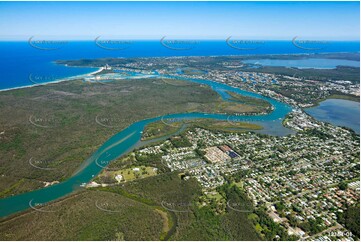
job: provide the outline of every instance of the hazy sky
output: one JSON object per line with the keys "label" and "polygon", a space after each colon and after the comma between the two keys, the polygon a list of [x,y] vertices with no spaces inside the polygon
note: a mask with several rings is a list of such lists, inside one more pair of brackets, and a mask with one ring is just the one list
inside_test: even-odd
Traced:
{"label": "hazy sky", "polygon": [[295,36],[302,36],[302,38],[337,40],[358,40],[360,35],[359,12],[359,2],[0,2],[0,39],[26,39],[32,36],[53,36],[70,39],[92,39],[100,35],[105,36],[114,35],[135,38],[159,38],[163,36],[177,36],[224,39],[229,36],[234,36],[257,39],[289,39]]}

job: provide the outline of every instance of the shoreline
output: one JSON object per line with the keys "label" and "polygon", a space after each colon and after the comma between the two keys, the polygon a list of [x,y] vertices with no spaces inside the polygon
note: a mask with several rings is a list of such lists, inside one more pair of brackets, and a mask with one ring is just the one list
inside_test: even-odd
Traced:
{"label": "shoreline", "polygon": [[[0,89],[0,93],[3,92],[9,91],[22,89],[35,87],[44,86],[50,84],[55,84],[67,81],[71,81],[78,78],[82,78],[90,75],[94,75],[103,71],[103,66],[96,71],[92,71],[94,72],[78,75],[74,76],[66,77],[49,82],[35,84],[23,86],[18,87],[14,87],[10,88]],[[93,67],[96,68],[98,67]]]}
{"label": "shoreline", "polygon": [[[154,59],[163,58],[187,58],[192,57],[190,58],[198,57],[202,58],[203,57],[235,57],[239,56],[250,57],[254,56],[256,58],[262,56],[288,56],[286,55],[293,57],[298,56],[302,56],[309,57],[313,55],[317,55],[340,54],[358,54],[361,52],[325,52],[319,53],[315,52],[309,53],[303,52],[305,53],[299,53],[277,54],[254,54],[232,55],[211,55],[207,56],[203,55],[195,56],[164,56],[142,57],[119,57],[117,58],[128,59],[151,58],[149,59],[156,58]],[[45,85],[49,84],[53,84],[60,83],[66,81],[70,81],[76,78],[80,78],[88,76],[97,74],[104,70],[104,67],[99,67],[77,66],[69,66],[67,63],[63,65],[67,67],[71,67],[100,68],[97,70],[89,73],[73,76],[63,78],[53,81],[44,83],[32,84],[18,87],[14,87],[2,89],[0,89],[0,92],[4,92],[14,90],[36,87]],[[317,69],[329,69],[327,68],[314,68]],[[306,68],[297,68],[300,69],[308,69]],[[101,58],[94,58],[97,59],[103,59]],[[360,68],[359,66],[354,68]]]}
{"label": "shoreline", "polygon": [[[167,119],[181,118],[190,119],[202,119],[227,120],[230,115],[224,114],[217,114],[197,112],[181,112],[179,113],[171,113],[158,115],[154,117],[149,117],[136,121],[110,137],[106,140],[85,160],[84,160],[71,176],[66,178],[65,180],[57,184],[43,188],[32,190],[3,198],[0,199],[0,206],[5,209],[0,209],[0,219],[6,219],[6,217],[14,216],[18,213],[20,214],[27,209],[29,209],[29,201],[41,198],[41,203],[46,204],[61,199],[76,191],[76,188],[81,184],[89,182],[104,169],[100,166],[95,166],[96,170],[89,164],[96,163],[99,157],[111,148],[117,147],[114,157],[107,158],[109,162],[128,153],[131,150],[135,148],[141,139],[141,135],[146,125],[160,120],[163,116]],[[233,91],[237,91],[238,94],[253,95],[257,98],[266,98],[260,94],[247,91],[220,83],[208,80],[198,81],[185,78],[184,81],[189,81],[204,84],[215,90],[218,86]],[[280,111],[273,115],[267,114],[262,120],[271,122],[278,121],[291,110],[288,105],[273,99],[267,101],[274,103],[279,103]],[[253,122],[248,119],[257,119],[257,116],[248,116],[242,115],[245,122]],[[76,179],[70,180],[78,175],[79,171],[83,173]],[[129,143],[118,142],[129,138]],[[52,197],[42,196],[49,193],[53,194]],[[239,116],[234,116],[238,120]],[[55,193],[51,193],[53,189]]]}
{"label": "shoreline", "polygon": [[[208,55],[191,55],[185,56],[187,55],[177,56],[141,56],[131,57],[133,56],[125,57],[110,57],[107,58],[121,59],[145,59],[149,58],[149,59],[170,58],[185,58],[192,57],[190,58],[201,57],[199,58],[208,57],[251,57],[253,56],[258,58],[260,56],[286,56],[288,55],[292,57],[296,57],[303,56],[308,57],[314,55],[320,55],[341,54],[360,54],[360,51],[340,51],[336,52],[308,52],[292,53],[276,54],[278,53],[257,54],[230,54]],[[106,58],[108,57],[100,57],[98,58],[93,58],[96,59],[101,59]],[[70,67],[77,67],[75,66],[69,66]],[[344,60],[349,60],[347,59],[341,59]],[[65,65],[68,66],[68,65],[66,63]]]}
{"label": "shoreline", "polygon": [[306,109],[318,107],[322,101],[323,102],[332,99],[344,100],[349,101],[356,102],[360,104],[360,96],[351,96],[344,94],[345,95],[339,94],[333,94],[325,98],[319,100],[311,106],[305,108],[301,108],[304,110]]}
{"label": "shoreline", "polygon": [[[99,73],[103,71],[104,69],[104,67],[100,67],[99,69],[93,72],[86,74],[83,75],[94,75]],[[91,68],[95,68],[97,67],[93,67]]]}

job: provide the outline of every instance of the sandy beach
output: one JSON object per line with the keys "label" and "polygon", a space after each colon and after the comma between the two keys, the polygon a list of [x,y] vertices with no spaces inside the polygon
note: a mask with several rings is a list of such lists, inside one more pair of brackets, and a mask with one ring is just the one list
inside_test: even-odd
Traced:
{"label": "sandy beach", "polygon": [[94,75],[101,72],[105,68],[101,67],[99,70],[89,73],[85,74],[68,77],[59,79],[54,81],[43,83],[41,83],[29,85],[19,87],[15,87],[11,88],[1,89],[0,92],[2,92],[14,90],[28,88],[36,87],[45,85],[50,84],[54,84],[62,82],[69,81],[76,79],[88,77],[91,75]]}

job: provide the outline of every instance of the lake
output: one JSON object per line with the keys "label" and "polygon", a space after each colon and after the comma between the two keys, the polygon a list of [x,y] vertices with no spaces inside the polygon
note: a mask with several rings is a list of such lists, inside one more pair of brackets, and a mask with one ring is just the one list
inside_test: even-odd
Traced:
{"label": "lake", "polygon": [[338,66],[343,66],[360,67],[360,62],[356,61],[349,60],[335,59],[324,59],[311,58],[307,59],[294,59],[288,60],[282,59],[267,59],[247,60],[243,61],[244,63],[251,64],[256,64],[264,66],[276,66],[293,67],[301,69],[311,68],[316,69],[333,69],[337,67]]}
{"label": "lake", "polygon": [[325,122],[328,122],[334,125],[340,126],[344,126],[350,128],[356,132],[356,133],[360,134],[360,103],[352,101],[339,99],[327,99],[319,104],[319,106],[305,109],[306,112],[318,120]]}

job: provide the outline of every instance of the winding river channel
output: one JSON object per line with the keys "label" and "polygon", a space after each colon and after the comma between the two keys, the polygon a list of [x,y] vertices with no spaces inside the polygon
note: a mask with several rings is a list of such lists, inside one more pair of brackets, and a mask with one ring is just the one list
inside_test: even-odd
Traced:
{"label": "winding river channel", "polygon": [[40,206],[70,194],[82,188],[82,184],[90,182],[103,168],[100,164],[107,164],[130,151],[140,142],[143,130],[146,125],[161,120],[185,120],[205,118],[206,119],[227,120],[233,122],[251,122],[268,124],[272,123],[280,125],[282,120],[292,109],[290,106],[270,98],[223,84],[207,80],[194,79],[177,76],[159,76],[157,77],[166,78],[174,78],[200,84],[209,86],[220,95],[224,100],[229,101],[226,92],[229,91],[242,95],[265,100],[269,102],[274,108],[272,112],[264,115],[246,115],[230,116],[226,114],[190,113],[184,113],[172,114],[139,121],[132,124],[106,141],[96,152],[91,155],[71,177],[63,182],[44,188],[5,198],[0,200],[0,216],[3,217],[32,208],[46,212],[52,212],[45,206]]}

